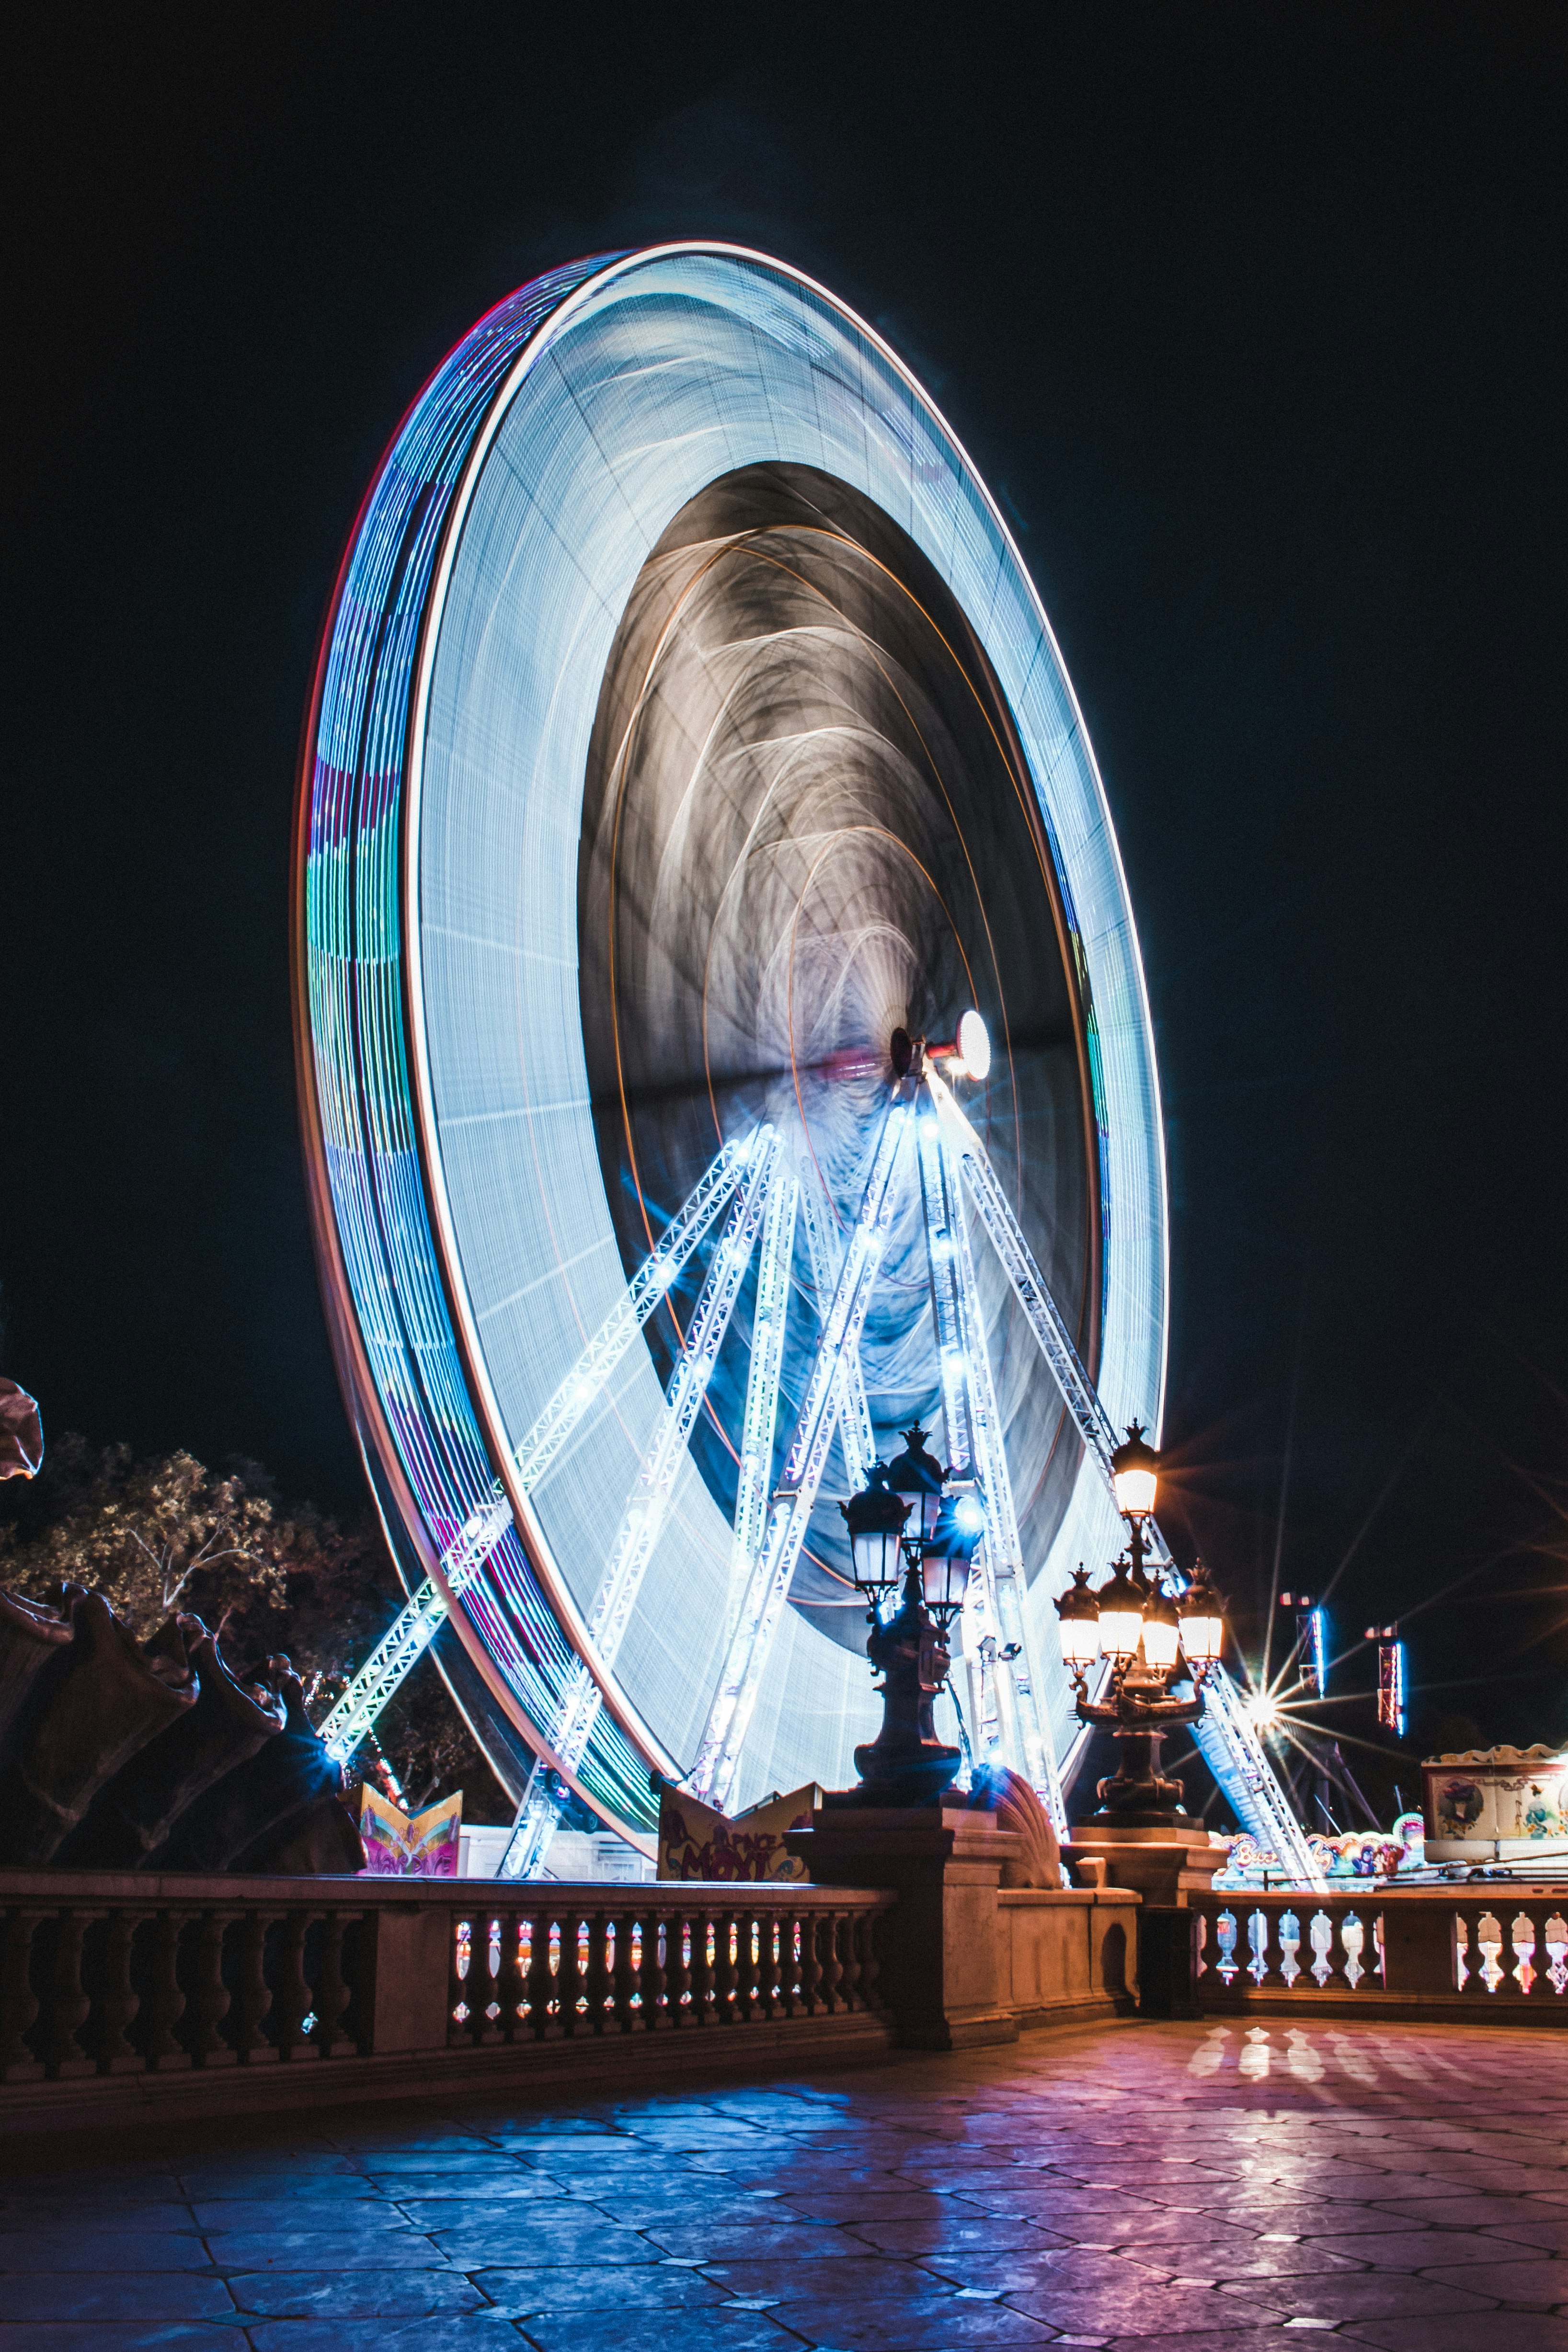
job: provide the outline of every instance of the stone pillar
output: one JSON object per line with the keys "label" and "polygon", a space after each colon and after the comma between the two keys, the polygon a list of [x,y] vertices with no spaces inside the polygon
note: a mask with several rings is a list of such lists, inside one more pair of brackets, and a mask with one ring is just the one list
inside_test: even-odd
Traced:
{"label": "stone pillar", "polygon": [[856,1809],[840,1803],[813,1811],[811,1829],[789,1833],[784,1842],[817,1885],[895,1889],[900,1906],[882,1929],[879,1991],[893,2011],[905,2045],[941,2050],[1015,2041],[1020,2028],[1007,2000],[1008,1970],[1000,1938],[1007,1929],[997,1901],[1004,1864],[1021,1856],[1023,1840],[1015,1832],[998,1831],[989,1815],[956,1807]]}
{"label": "stone pillar", "polygon": [[1060,1851],[1079,1876],[1083,1863],[1091,1865],[1087,1876],[1099,1881],[1093,1864],[1104,1862],[1107,1885],[1137,1890],[1148,1906],[1185,1907],[1190,1895],[1208,1894],[1213,1877],[1226,1861],[1226,1848],[1210,1842],[1207,1832],[1195,1823],[1118,1827],[1086,1824],[1074,1829]]}

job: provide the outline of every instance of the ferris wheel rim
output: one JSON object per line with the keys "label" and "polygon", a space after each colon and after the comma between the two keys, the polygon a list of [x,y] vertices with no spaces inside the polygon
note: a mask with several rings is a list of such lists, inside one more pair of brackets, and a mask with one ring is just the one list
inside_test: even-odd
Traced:
{"label": "ferris wheel rim", "polygon": [[[590,301],[608,285],[675,256],[736,261],[797,286],[874,352],[905,388],[957,461],[970,495],[982,501],[1054,663],[1057,683],[1071,705],[1080,751],[1103,809],[1104,790],[1073,685],[1037,590],[994,497],[935,401],[875,330],[810,275],[752,247],[718,240],[674,240],[595,263],[533,327],[490,394],[486,415],[464,457],[459,488],[441,524],[439,557],[420,617],[417,658],[405,740],[398,887],[405,940],[400,979],[411,1045],[407,1066],[419,1142],[418,1160],[448,1310],[490,1463],[505,1489],[529,1559],[576,1657],[591,1675],[607,1710],[639,1750],[659,1768],[678,1774],[681,1767],[641,1709],[633,1706],[615,1666],[600,1660],[584,1605],[575,1598],[531,1496],[516,1476],[511,1444],[462,1266],[431,1080],[424,964],[419,953],[421,872],[417,852],[423,812],[427,715],[440,629],[473,498],[495,439],[530,373]],[[1160,1288],[1168,1297],[1168,1231],[1156,1063],[1146,1055],[1157,1188],[1155,1223],[1161,1244]],[[1151,1034],[1146,988],[1115,832],[1106,824],[1144,1034]],[[457,1631],[494,1695],[508,1706],[504,1685],[466,1609],[452,1611]],[[523,1727],[531,1743],[574,1783],[571,1767],[549,1752],[544,1726],[528,1718]],[[1163,1397],[1167,1318],[1162,1311],[1156,1420]],[[363,1394],[384,1430],[368,1363]],[[342,576],[327,625],[330,634],[343,594]],[[344,1319],[363,1358],[363,1341],[351,1314]],[[331,1215],[318,1219],[319,1230],[332,1234]]]}

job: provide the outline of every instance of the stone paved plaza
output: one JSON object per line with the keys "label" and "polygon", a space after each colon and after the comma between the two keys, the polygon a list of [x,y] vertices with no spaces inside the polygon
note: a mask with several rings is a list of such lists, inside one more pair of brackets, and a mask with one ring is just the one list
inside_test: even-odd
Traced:
{"label": "stone paved plaza", "polygon": [[1394,2352],[1568,2352],[1568,2038],[1546,2032],[1142,2024],[1028,2037],[1010,2050],[930,2058],[763,2087],[713,2084],[606,2101],[341,2112],[321,2125],[206,2126],[102,2159],[4,2147],[0,2348],[256,2347],[258,2352],[475,2352],[529,2345],[543,2352],[956,2352],[968,2346],[1176,2344],[1184,2352],[1264,2352],[1317,2333]]}

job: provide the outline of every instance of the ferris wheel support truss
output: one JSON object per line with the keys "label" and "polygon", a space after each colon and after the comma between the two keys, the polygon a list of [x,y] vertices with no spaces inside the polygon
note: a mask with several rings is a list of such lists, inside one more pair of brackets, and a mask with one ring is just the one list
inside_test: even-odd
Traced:
{"label": "ferris wheel support truss", "polygon": [[740,1758],[819,1489],[849,1363],[858,1352],[897,1195],[897,1180],[914,1117],[906,1081],[893,1088],[804,1397],[760,1548],[729,1640],[707,1728],[689,1779],[693,1793],[721,1810],[730,1801]]}
{"label": "ferris wheel support truss", "polygon": [[[666,1398],[589,1613],[588,1632],[597,1660],[605,1672],[613,1666],[665,1520],[695,1419],[704,1399],[765,1217],[779,1186],[774,1177],[779,1147],[774,1129],[763,1125],[749,1139],[748,1156],[735,1197],[669,1377]],[[536,1759],[499,1874],[505,1877],[532,1876],[542,1869],[565,1801],[559,1776],[541,1759]],[[583,1755],[603,1703],[599,1686],[584,1663],[578,1661],[551,1727],[550,1746],[563,1763],[574,1768]]]}
{"label": "ferris wheel support truss", "polygon": [[[746,1174],[759,1135],[724,1145],[517,1449],[513,1462],[519,1490],[531,1493],[559,1456],[579,1423]],[[320,1726],[322,1741],[338,1762],[346,1764],[437,1633],[447,1612],[447,1591],[457,1598],[472,1583],[513,1518],[510,1501],[498,1480],[487,1503],[472,1515],[441,1554],[437,1573],[419,1587]]]}
{"label": "ferris wheel support truss", "polygon": [[1022,1598],[1026,1584],[1022,1546],[970,1243],[953,1160],[938,1113],[922,1108],[918,1121],[920,1171],[951,1467],[961,1476],[973,1475],[979,1486],[986,1515],[986,1532],[980,1552],[984,1605],[999,1635],[994,1664],[1000,1689],[998,1715],[1004,1759],[1030,1780],[1062,1839],[1068,1829],[1053,1744],[1042,1724]]}
{"label": "ferris wheel support truss", "polygon": [[725,1633],[732,1633],[765,1528],[790,1291],[795,1227],[802,1190],[798,1178],[781,1171],[770,1191],[761,1245],[731,1559]]}
{"label": "ferris wheel support truss", "polygon": [[[846,1349],[843,1377],[838,1392],[838,1426],[848,1480],[854,1490],[864,1486],[876,1456],[876,1444],[858,1341]],[[801,1221],[805,1232],[819,1318],[824,1318],[836,1285],[837,1271],[824,1219],[825,1201],[816,1181],[808,1175],[801,1192]]]}
{"label": "ferris wheel support truss", "polygon": [[[927,1081],[974,1204],[1081,1436],[1110,1483],[1116,1434],[981,1143],[939,1074],[927,1068]],[[1216,1664],[1205,1682],[1205,1710],[1193,1732],[1213,1775],[1247,1827],[1290,1874],[1318,1887],[1324,1883],[1305,1835],[1228,1675]],[[1179,1586],[1183,1581],[1163,1539],[1150,1523],[1163,1562]]]}

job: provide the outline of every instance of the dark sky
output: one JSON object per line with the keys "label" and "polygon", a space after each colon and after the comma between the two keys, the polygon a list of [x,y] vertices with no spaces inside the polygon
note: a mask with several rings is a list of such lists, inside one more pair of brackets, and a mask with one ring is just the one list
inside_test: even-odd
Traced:
{"label": "dark sky", "polygon": [[929,383],[1007,509],[1062,642],[1104,770],[1144,941],[1165,1089],[1173,1185],[1174,1305],[1169,1426],[1187,1520],[1245,1612],[1265,1611],[1284,1487],[1283,1582],[1330,1582],[1341,1632],[1401,1615],[1426,1713],[1465,1711],[1490,1738],[1557,1736],[1568,1723],[1553,1496],[1568,1496],[1568,1020],[1564,1020],[1565,23],[1560,6],[819,7],[480,10],[319,3],[308,10],[37,10],[8,55],[6,614],[0,1250],[5,1368],[39,1393],[50,1428],[266,1459],[290,1491],[352,1505],[358,1487],[315,1289],[300,1168],[289,1021],[286,855],[299,727],[323,601],[364,484],[411,394],[476,315],[513,285],[572,254],[684,233],[737,236],[805,266],[873,319]]}

